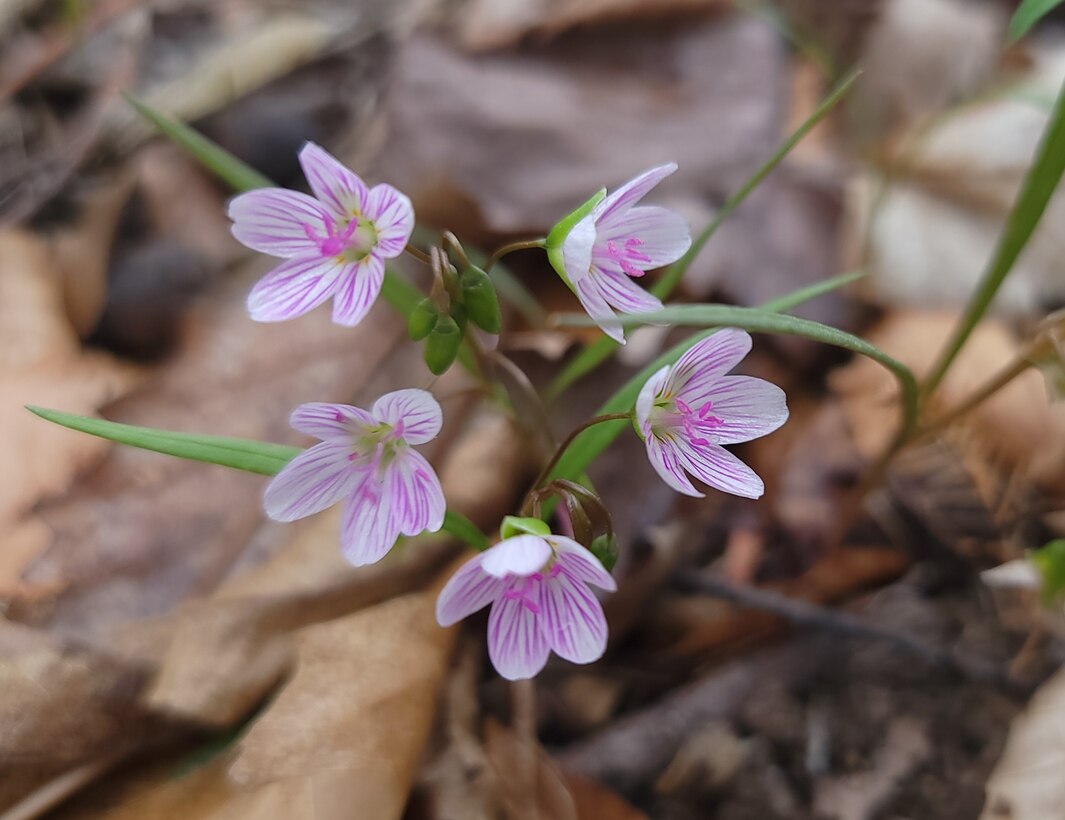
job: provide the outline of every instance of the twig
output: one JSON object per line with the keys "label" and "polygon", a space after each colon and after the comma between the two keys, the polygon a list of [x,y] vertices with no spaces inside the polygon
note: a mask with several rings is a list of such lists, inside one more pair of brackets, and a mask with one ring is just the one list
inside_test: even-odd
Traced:
{"label": "twig", "polygon": [[1025,697],[1031,693],[1031,687],[1011,679],[998,665],[960,650],[946,651],[929,645],[907,634],[870,624],[863,618],[767,590],[732,584],[722,579],[684,570],[674,576],[675,584],[685,591],[706,594],[736,603],[742,606],[775,614],[797,625],[829,632],[851,639],[874,641],[890,645],[932,666],[956,673],[973,682],[998,688],[1012,695]]}

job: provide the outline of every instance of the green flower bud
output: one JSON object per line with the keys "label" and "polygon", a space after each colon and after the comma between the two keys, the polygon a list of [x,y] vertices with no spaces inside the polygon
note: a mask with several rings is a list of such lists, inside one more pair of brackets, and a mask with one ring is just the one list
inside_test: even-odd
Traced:
{"label": "green flower bud", "polygon": [[486,272],[476,267],[471,266],[462,273],[460,280],[461,294],[469,317],[480,329],[497,335],[502,329],[502,318],[498,299],[494,286]]}
{"label": "green flower bud", "polygon": [[437,323],[439,316],[437,309],[430,299],[426,298],[419,302],[411,312],[408,318],[408,329],[409,337],[414,341],[419,341],[428,336]]}
{"label": "green flower bud", "polygon": [[454,361],[457,355],[463,335],[459,325],[451,315],[441,315],[426,339],[424,353],[424,360],[430,371],[435,375],[440,375],[446,371]]}
{"label": "green flower bud", "polygon": [[618,553],[616,539],[612,533],[608,534],[603,534],[595,538],[589,546],[589,549],[608,572],[612,571],[618,557]]}

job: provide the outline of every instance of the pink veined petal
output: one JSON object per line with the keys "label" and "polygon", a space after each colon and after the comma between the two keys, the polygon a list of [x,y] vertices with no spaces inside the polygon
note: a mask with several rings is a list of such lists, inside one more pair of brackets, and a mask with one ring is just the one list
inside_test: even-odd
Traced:
{"label": "pink veined petal", "polygon": [[652,466],[667,485],[676,491],[694,497],[704,497],[705,494],[695,488],[684,472],[678,447],[675,441],[663,441],[652,435],[647,437],[645,441],[649,460]]}
{"label": "pink veined petal", "polygon": [[510,575],[519,576],[527,576],[539,571],[547,562],[552,554],[551,548],[546,540],[538,535],[523,534],[505,539],[492,547],[481,556],[481,566],[484,572],[496,578],[505,578]]}
{"label": "pink veined petal", "polygon": [[350,327],[358,324],[368,313],[380,293],[384,276],[384,262],[372,253],[359,262],[347,264],[335,290],[332,317],[334,323]]}
{"label": "pink veined petal", "polygon": [[573,577],[564,568],[554,578],[546,579],[542,585],[540,625],[550,648],[560,656],[574,663],[585,664],[599,659],[606,650],[608,628],[602,606],[585,584]]}
{"label": "pink veined petal", "polygon": [[277,257],[288,258],[315,256],[319,254],[318,245],[308,237],[308,227],[317,236],[325,236],[327,224],[332,222],[332,217],[319,202],[303,193],[279,188],[267,188],[249,191],[234,198],[229,203],[228,214],[233,223],[230,230],[236,239],[251,249]]}
{"label": "pink veined petal", "polygon": [[712,402],[710,414],[722,421],[722,425],[712,430],[712,440],[718,444],[732,444],[745,442],[768,434],[779,428],[788,418],[785,393],[780,387],[761,379],[744,376],[723,376],[715,382],[709,391],[696,395],[681,391],[680,398],[696,410],[708,401]]}
{"label": "pink veined petal", "polygon": [[640,242],[635,250],[649,259],[635,263],[641,270],[650,270],[671,264],[683,256],[691,246],[692,242],[689,224],[679,213],[657,206],[639,206],[615,215],[597,224],[597,242],[601,247],[611,240],[622,247],[626,240],[636,239]]}
{"label": "pink veined petal", "polygon": [[609,221],[635,204],[664,179],[676,171],[678,166],[672,162],[648,170],[628,181],[606,197],[592,212],[597,224],[605,221]]}
{"label": "pink veined petal", "polygon": [[602,293],[600,285],[595,276],[586,276],[574,283],[574,290],[582,306],[588,314],[606,335],[620,344],[625,344],[623,329]]}
{"label": "pink veined petal", "polygon": [[333,293],[344,269],[334,258],[312,258],[287,260],[265,275],[251,290],[247,299],[247,308],[252,319],[263,322],[286,321],[302,315],[324,303]]}
{"label": "pink veined petal", "polygon": [[551,536],[551,542],[557,552],[557,561],[571,576],[582,582],[593,584],[607,591],[616,591],[616,581],[591,552],[573,539],[562,536]]}
{"label": "pink veined petal", "polygon": [[377,184],[369,193],[365,215],[374,225],[377,235],[377,250],[383,258],[393,258],[399,256],[404,250],[410,238],[415,223],[413,207],[409,198],[395,188],[387,184]]}
{"label": "pink veined petal", "polygon": [[341,549],[344,556],[352,565],[359,566],[375,563],[381,559],[394,545],[400,534],[397,522],[384,491],[384,487],[374,471],[366,471],[362,474],[363,480],[348,497],[344,504],[341,523]]}
{"label": "pink veined petal", "polygon": [[550,651],[548,643],[537,620],[537,615],[528,609],[521,600],[500,598],[493,603],[489,618],[487,635],[489,656],[494,666],[501,676],[509,680],[527,679],[536,675],[545,665]]}
{"label": "pink veined petal", "polygon": [[565,274],[568,284],[573,287],[589,274],[596,237],[596,230],[593,217],[588,215],[574,225],[562,243],[561,252]]}
{"label": "pink veined petal", "polygon": [[291,521],[306,517],[325,509],[341,500],[358,480],[358,472],[352,466],[348,458],[352,451],[350,445],[331,442],[324,442],[311,447],[293,458],[267,486],[264,495],[264,507],[268,516],[279,521]]}
{"label": "pink veined petal", "polygon": [[371,412],[376,421],[388,424],[395,428],[407,442],[414,445],[423,444],[433,439],[438,435],[442,425],[442,410],[436,399],[427,391],[416,388],[409,388],[387,393],[377,399],[372,408]]}
{"label": "pink veined petal", "polygon": [[308,183],[317,198],[332,211],[334,216],[349,219],[356,214],[365,212],[369,191],[360,177],[317,144],[308,141],[299,153],[299,160]]}
{"label": "pink veined petal", "polygon": [[298,431],[325,440],[339,439],[350,447],[352,435],[376,423],[373,417],[362,409],[342,404],[316,402],[302,404],[293,411],[290,417],[290,425]]}
{"label": "pink veined petal", "polygon": [[672,369],[670,365],[666,365],[654,373],[647,381],[641,389],[635,404],[635,410],[638,425],[646,440],[651,434],[649,417],[656,398],[663,390]]}
{"label": "pink veined petal", "polygon": [[758,475],[742,461],[730,452],[715,444],[696,446],[682,440],[678,440],[677,454],[681,464],[688,472],[709,486],[724,492],[750,498],[759,498],[764,492],[764,484]]}
{"label": "pink veined petal", "polygon": [[610,306],[623,313],[644,313],[661,309],[662,305],[660,300],[637,285],[627,275],[609,270],[594,269],[590,278],[594,278],[603,297]]}
{"label": "pink veined petal", "polygon": [[481,567],[481,554],[466,562],[448,581],[439,594],[436,605],[436,619],[441,626],[446,627],[454,624],[485,607],[500,596],[506,584],[505,580],[485,574]]}
{"label": "pink veined petal", "polygon": [[397,453],[386,471],[384,492],[385,501],[401,534],[412,536],[426,531],[435,532],[441,528],[446,510],[446,504],[439,478],[426,459],[417,452],[408,450]]}
{"label": "pink veined petal", "polygon": [[745,331],[735,328],[723,328],[692,346],[674,365],[667,389],[674,394],[703,395],[711,391],[716,381],[737,365],[749,352],[752,346],[751,336]]}

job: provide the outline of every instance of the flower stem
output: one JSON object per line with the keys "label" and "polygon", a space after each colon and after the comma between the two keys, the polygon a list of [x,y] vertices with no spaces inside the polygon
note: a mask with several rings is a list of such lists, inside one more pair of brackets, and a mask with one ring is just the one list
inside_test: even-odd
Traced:
{"label": "flower stem", "polygon": [[595,416],[572,430],[569,434],[557,447],[552,457],[540,472],[527,493],[522,505],[522,510],[528,510],[535,492],[547,479],[565,452],[581,433],[590,428],[601,423],[619,420],[626,420],[631,418],[631,412],[620,412]]}
{"label": "flower stem", "polygon": [[407,245],[404,250],[410,255],[427,265],[431,265],[431,259],[428,254],[412,245]]}
{"label": "flower stem", "polygon": [[515,242],[503,246],[493,252],[486,262],[484,268],[485,272],[490,272],[494,265],[504,257],[510,253],[521,250],[537,248],[544,248],[546,240],[543,238]]}

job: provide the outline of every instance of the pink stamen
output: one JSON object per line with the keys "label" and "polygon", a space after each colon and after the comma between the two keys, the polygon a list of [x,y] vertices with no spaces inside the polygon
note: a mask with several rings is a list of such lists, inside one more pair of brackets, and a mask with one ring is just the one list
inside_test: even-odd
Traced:
{"label": "pink stamen", "polygon": [[679,420],[690,443],[697,446],[707,446],[712,442],[707,436],[714,430],[722,426],[725,422],[718,417],[711,415],[712,401],[705,402],[698,410],[693,410],[686,402],[678,398],[674,400],[678,413]]}
{"label": "pink stamen", "polygon": [[636,266],[637,262],[646,264],[651,262],[651,257],[639,250],[643,243],[641,239],[633,236],[625,240],[623,248],[619,248],[613,240],[607,242],[607,255],[618,264],[625,273],[635,278],[643,277],[646,271]]}
{"label": "pink stamen", "polygon": [[509,600],[518,600],[527,609],[534,614],[539,614],[540,607],[536,600],[535,592],[542,577],[539,573],[513,581],[504,592],[503,597]]}
{"label": "pink stamen", "polygon": [[303,225],[305,234],[318,248],[322,256],[333,256],[338,255],[348,247],[350,240],[358,226],[358,219],[351,219],[342,233],[336,233],[335,225],[331,222],[326,224],[327,237],[323,238],[316,235],[312,226],[308,224]]}

